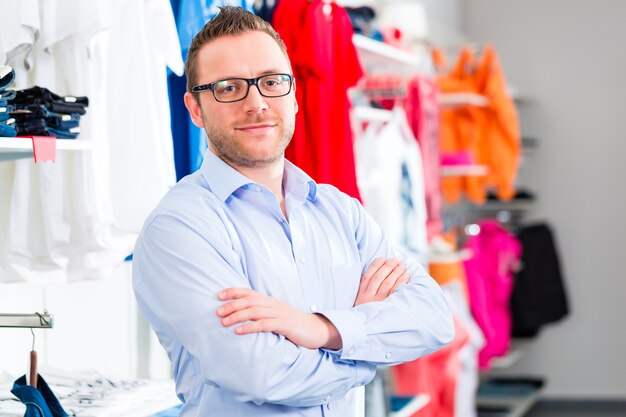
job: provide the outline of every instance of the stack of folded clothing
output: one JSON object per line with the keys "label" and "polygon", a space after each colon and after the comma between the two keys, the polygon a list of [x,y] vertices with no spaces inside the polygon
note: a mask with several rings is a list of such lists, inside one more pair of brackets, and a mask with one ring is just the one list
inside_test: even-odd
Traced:
{"label": "stack of folded clothing", "polygon": [[80,116],[85,115],[88,104],[88,97],[60,96],[45,88],[36,86],[31,88],[17,91],[11,102],[13,109],[11,116],[16,120],[15,127],[18,136],[52,136],[65,139],[75,139],[80,132],[79,124]]}
{"label": "stack of folded clothing", "polygon": [[10,90],[6,90],[13,82],[15,76],[15,72],[11,67],[0,65],[0,137],[12,137],[16,136],[15,124],[15,120],[10,114],[13,110],[13,106],[9,104],[15,96],[15,91]]}

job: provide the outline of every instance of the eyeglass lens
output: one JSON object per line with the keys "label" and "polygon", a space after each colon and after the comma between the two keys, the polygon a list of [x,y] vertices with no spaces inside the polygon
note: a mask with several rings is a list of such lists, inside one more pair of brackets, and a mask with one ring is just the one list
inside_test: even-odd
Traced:
{"label": "eyeglass lens", "polygon": [[[213,87],[213,92],[217,100],[227,102],[240,100],[246,96],[250,85],[246,79],[227,79],[216,82]],[[285,95],[289,93],[291,88],[291,78],[284,74],[271,74],[259,78],[257,85],[261,94],[268,97],[276,97]]]}

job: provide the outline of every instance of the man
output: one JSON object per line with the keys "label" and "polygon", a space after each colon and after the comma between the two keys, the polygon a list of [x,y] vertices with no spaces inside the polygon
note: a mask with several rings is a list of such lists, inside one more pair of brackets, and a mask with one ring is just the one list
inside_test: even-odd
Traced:
{"label": "man", "polygon": [[188,91],[184,101],[194,123],[206,130],[210,148],[199,171],[183,179],[168,193],[148,219],[136,245],[133,266],[134,288],[141,311],[147,317],[172,361],[178,395],[184,403],[180,416],[355,416],[357,389],[372,380],[377,367],[411,360],[440,348],[453,338],[452,318],[438,286],[415,261],[390,247],[382,232],[358,202],[331,186],[316,184],[302,171],[284,159],[284,151],[293,133],[296,110],[295,85],[286,51],[276,32],[263,20],[239,8],[226,7],[193,39],[187,59]]}

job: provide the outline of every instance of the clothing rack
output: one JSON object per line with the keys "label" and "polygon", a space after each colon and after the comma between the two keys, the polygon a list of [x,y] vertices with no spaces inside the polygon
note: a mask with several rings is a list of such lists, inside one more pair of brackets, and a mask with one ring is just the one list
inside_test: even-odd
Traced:
{"label": "clothing rack", "polygon": [[45,309],[43,313],[23,314],[0,314],[0,327],[11,328],[54,328],[54,316],[48,313]]}

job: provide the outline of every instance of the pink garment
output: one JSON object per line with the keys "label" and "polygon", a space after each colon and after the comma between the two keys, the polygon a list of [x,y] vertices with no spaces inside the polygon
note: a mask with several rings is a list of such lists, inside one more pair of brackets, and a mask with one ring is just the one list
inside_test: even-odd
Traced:
{"label": "pink garment", "polygon": [[479,355],[479,366],[481,370],[489,369],[492,358],[504,355],[508,352],[511,336],[511,327],[510,298],[513,287],[513,273],[519,263],[521,256],[522,247],[517,238],[494,220],[487,220],[478,223],[480,227],[480,233],[476,236],[469,238],[464,247],[472,251],[474,257],[464,262],[466,273],[471,310],[485,337],[486,343]]}
{"label": "pink garment", "polygon": [[440,145],[440,133],[439,90],[436,79],[425,76],[415,76],[408,81],[404,107],[410,127],[419,144],[423,160],[425,195],[425,199],[427,214],[427,232],[429,241],[434,237],[440,235],[443,229],[443,224],[441,212],[440,167],[439,149]]}
{"label": "pink garment", "polygon": [[441,165],[449,166],[460,165],[473,165],[473,160],[472,156],[469,151],[463,150],[462,151],[443,153],[441,153]]}

